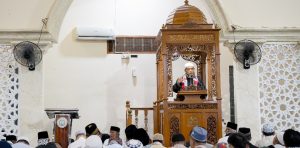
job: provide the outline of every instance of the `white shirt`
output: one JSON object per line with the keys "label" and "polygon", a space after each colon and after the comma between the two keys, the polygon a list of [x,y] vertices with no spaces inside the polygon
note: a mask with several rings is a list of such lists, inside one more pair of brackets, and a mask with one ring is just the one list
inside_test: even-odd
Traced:
{"label": "white shirt", "polygon": [[213,148],[213,145],[206,143],[207,144],[199,145],[195,146],[195,148]]}
{"label": "white shirt", "polygon": [[272,145],[276,148],[284,148],[286,147],[279,144],[275,144],[277,145]]}
{"label": "white shirt", "polygon": [[151,144],[150,148],[166,148],[159,142],[155,142]]}
{"label": "white shirt", "polygon": [[109,139],[106,139],[103,144],[103,148],[107,148],[109,145]]}
{"label": "white shirt", "polygon": [[[206,144],[201,144],[194,147],[196,148],[213,148],[213,145],[212,145],[208,143],[204,143]],[[191,148],[191,147],[192,146],[188,147]]]}
{"label": "white shirt", "polygon": [[69,145],[68,148],[84,148],[85,146],[86,139],[83,137],[79,137],[79,139],[78,139]]}
{"label": "white shirt", "polygon": [[273,142],[274,136],[263,136],[262,139],[257,141],[255,145],[258,147],[265,147],[271,145],[273,145]]}
{"label": "white shirt", "polygon": [[228,141],[227,143],[229,136],[227,136],[220,138],[218,141],[218,143],[224,143],[228,144]]}
{"label": "white shirt", "polygon": [[85,148],[102,148],[102,144],[103,146],[101,138],[100,139],[99,135],[93,135],[89,136],[86,140],[85,144]]}
{"label": "white shirt", "polygon": [[[106,139],[103,144],[103,148],[108,148],[110,144],[109,145],[109,140],[111,139]],[[124,144],[125,144],[123,140],[122,141],[122,145],[120,146],[124,146]],[[119,145],[120,145],[120,144],[119,143]]]}
{"label": "white shirt", "polygon": [[176,144],[171,148],[186,148],[186,146],[182,144]]}

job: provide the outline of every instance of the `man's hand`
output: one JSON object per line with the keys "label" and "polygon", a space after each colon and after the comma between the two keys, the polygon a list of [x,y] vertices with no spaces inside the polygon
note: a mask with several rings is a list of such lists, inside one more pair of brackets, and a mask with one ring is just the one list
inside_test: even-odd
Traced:
{"label": "man's hand", "polygon": [[179,84],[183,82],[183,78],[182,77],[177,79],[177,83]]}

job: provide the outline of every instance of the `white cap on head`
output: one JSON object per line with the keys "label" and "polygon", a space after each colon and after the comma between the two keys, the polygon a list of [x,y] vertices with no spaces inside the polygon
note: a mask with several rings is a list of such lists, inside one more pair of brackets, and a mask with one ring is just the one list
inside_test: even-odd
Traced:
{"label": "white cap on head", "polygon": [[12,148],[32,148],[28,145],[23,143],[16,143],[12,145]]}
{"label": "white cap on head", "polygon": [[267,124],[269,123],[265,124],[264,124],[262,128],[262,132],[267,133],[273,133],[274,131],[274,126],[271,124]]}
{"label": "white cap on head", "polygon": [[138,140],[132,139],[128,141],[127,141],[124,147],[125,148],[143,148],[143,144]]}
{"label": "white cap on head", "polygon": [[116,143],[108,145],[108,148],[122,148],[124,147],[119,144]]}
{"label": "white cap on head", "polygon": [[81,130],[79,130],[75,132],[75,137],[77,137],[79,135],[86,135],[85,131]]}
{"label": "white cap on head", "polygon": [[18,136],[18,141],[21,140],[27,141],[29,144],[29,139],[26,137],[20,136],[19,138]]}
{"label": "white cap on head", "polygon": [[158,140],[163,141],[163,135],[159,133],[155,133],[157,134],[154,134],[152,139],[154,140]]}
{"label": "white cap on head", "polygon": [[280,144],[284,146],[285,144],[283,138],[284,132],[280,132],[276,134],[276,136]]}
{"label": "white cap on head", "polygon": [[184,67],[187,68],[194,68],[195,67],[193,63],[189,62],[185,64]]}

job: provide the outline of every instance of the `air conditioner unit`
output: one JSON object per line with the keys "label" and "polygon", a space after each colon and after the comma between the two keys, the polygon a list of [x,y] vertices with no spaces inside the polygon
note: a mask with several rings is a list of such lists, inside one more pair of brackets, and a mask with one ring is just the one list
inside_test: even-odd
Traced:
{"label": "air conditioner unit", "polygon": [[93,27],[84,27],[80,26],[82,27],[76,27],[76,31],[77,39],[80,40],[115,40],[115,35],[113,30],[109,28]]}

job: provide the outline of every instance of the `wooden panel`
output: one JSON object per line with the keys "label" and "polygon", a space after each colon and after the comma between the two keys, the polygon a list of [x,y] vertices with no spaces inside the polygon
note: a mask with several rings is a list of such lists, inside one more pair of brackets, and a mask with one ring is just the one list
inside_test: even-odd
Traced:
{"label": "wooden panel", "polygon": [[215,38],[213,34],[175,34],[173,35],[169,35],[167,39],[167,43],[188,43],[192,42],[203,43],[214,43]]}
{"label": "wooden panel", "polygon": [[199,113],[182,113],[182,117],[181,121],[182,119],[181,129],[182,129],[181,131],[182,133],[185,137],[188,142],[190,135],[189,137],[190,133],[190,132],[193,128],[194,127],[198,125],[199,126],[207,128],[205,127],[207,126],[204,126],[203,114]]}
{"label": "wooden panel", "polygon": [[218,139],[217,134],[217,120],[218,122],[217,117],[217,113],[206,113],[205,116],[206,125],[207,129],[206,127],[208,133],[207,137],[207,142],[211,144],[216,144]]}
{"label": "wooden panel", "polygon": [[68,114],[59,114],[55,115],[55,142],[60,144],[62,147],[63,148],[67,148],[69,143],[69,139],[70,123],[70,115]]}
{"label": "wooden panel", "polygon": [[171,113],[170,116],[170,135],[169,139],[170,139],[169,141],[171,142],[172,140],[171,139],[174,134],[180,133],[182,128],[181,128],[180,124],[181,126],[180,120],[181,122],[181,118],[180,113]]}

